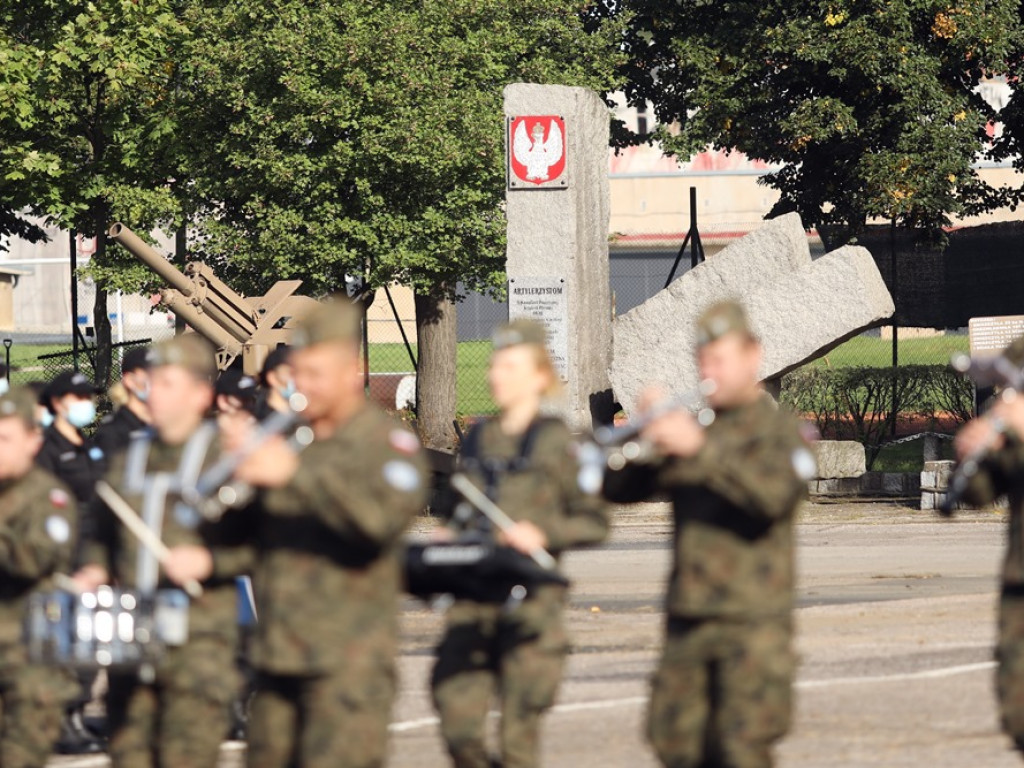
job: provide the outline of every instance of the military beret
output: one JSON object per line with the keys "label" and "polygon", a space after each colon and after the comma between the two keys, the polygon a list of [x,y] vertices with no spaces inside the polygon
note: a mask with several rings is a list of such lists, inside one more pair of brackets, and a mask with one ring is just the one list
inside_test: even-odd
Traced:
{"label": "military beret", "polygon": [[291,337],[291,345],[295,348],[302,348],[327,343],[359,344],[361,337],[362,311],[346,297],[335,297],[322,302],[300,320]]}
{"label": "military beret", "polygon": [[498,350],[513,346],[528,344],[546,346],[547,340],[547,333],[544,325],[537,321],[526,319],[518,319],[502,325],[494,332],[492,339],[493,350]]}
{"label": "military beret", "polygon": [[717,340],[731,333],[737,333],[752,338],[756,338],[750,326],[746,311],[737,301],[723,301],[714,304],[707,308],[700,316],[697,321],[697,345],[702,346]]}
{"label": "military beret", "polygon": [[19,386],[11,389],[0,397],[0,418],[16,417],[20,419],[27,425],[36,427],[35,411],[38,401],[37,396],[34,391],[27,387]]}
{"label": "military beret", "polygon": [[1024,367],[1024,336],[1016,339],[1005,348],[1003,355],[1006,359],[1014,365],[1020,367]]}
{"label": "military beret", "polygon": [[213,347],[202,337],[194,333],[185,333],[159,343],[151,348],[146,356],[151,368],[167,366],[181,367],[190,372],[198,378],[213,381],[217,371],[216,359]]}

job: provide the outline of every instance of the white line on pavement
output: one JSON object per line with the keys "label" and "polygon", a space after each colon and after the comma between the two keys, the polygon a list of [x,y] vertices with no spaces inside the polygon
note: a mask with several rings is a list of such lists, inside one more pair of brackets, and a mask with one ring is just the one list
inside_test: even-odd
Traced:
{"label": "white line on pavement", "polygon": [[[802,689],[810,689],[844,685],[882,683],[935,679],[991,669],[995,667],[995,662],[990,661],[914,672],[884,675],[797,681],[795,687]],[[568,713],[646,704],[647,696],[633,697],[561,704],[552,708],[551,713]],[[395,733],[407,732],[437,725],[439,721],[437,717],[425,717],[417,719],[397,722],[390,725],[390,730]],[[492,717],[498,716],[496,712],[491,712]]]}

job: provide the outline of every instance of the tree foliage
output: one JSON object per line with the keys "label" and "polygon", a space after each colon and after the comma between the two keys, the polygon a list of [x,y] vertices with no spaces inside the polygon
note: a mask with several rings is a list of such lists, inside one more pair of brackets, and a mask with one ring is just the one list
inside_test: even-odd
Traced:
{"label": "tree foliage", "polygon": [[984,77],[1005,72],[1020,32],[1017,3],[1006,0],[898,0],[771,0],[758,2],[690,0],[667,4],[653,0],[630,0],[626,4],[634,13],[628,36],[627,94],[633,102],[650,101],[663,127],[657,136],[668,151],[686,157],[708,145],[737,151],[781,167],[763,180],[782,194],[772,214],[796,210],[808,226],[832,225],[853,234],[871,217],[894,218],[902,225],[932,230],[947,223],[948,214],[981,210],[1006,201],[1006,190],[989,189],[971,166],[987,141],[986,127],[996,114],[974,89]]}
{"label": "tree foliage", "polygon": [[504,190],[502,88],[518,80],[583,85],[604,91],[616,85],[618,22],[593,23],[578,0],[295,0],[260,2],[223,1],[190,3],[185,20],[194,33],[187,46],[184,101],[188,175],[203,231],[202,248],[258,284],[282,277],[303,277],[317,290],[337,289],[346,273],[366,275],[375,286],[397,281],[423,291],[453,292],[457,281],[478,289],[502,282],[505,222],[502,209]]}

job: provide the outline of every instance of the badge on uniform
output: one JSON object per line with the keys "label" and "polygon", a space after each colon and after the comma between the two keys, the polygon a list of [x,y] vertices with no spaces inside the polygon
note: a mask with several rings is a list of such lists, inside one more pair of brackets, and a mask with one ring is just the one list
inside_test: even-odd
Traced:
{"label": "badge on uniform", "polygon": [[63,509],[68,506],[70,499],[68,494],[64,491],[58,488],[53,488],[49,494],[49,499],[53,507],[59,509]]}
{"label": "badge on uniform", "polygon": [[69,541],[71,534],[71,530],[70,525],[66,519],[58,515],[52,515],[46,519],[45,525],[46,531],[50,538],[56,543],[63,544]]}
{"label": "badge on uniform", "polygon": [[800,447],[791,454],[791,460],[793,468],[798,478],[805,481],[809,481],[815,477],[817,472],[817,464],[814,456],[810,450],[804,447]]}
{"label": "badge on uniform", "polygon": [[420,487],[419,473],[414,465],[405,461],[393,460],[386,463],[383,467],[382,473],[387,483],[398,491],[410,492]]}
{"label": "badge on uniform", "polygon": [[394,449],[402,453],[411,455],[416,453],[420,446],[418,438],[412,433],[402,429],[394,429],[389,434],[389,442]]}

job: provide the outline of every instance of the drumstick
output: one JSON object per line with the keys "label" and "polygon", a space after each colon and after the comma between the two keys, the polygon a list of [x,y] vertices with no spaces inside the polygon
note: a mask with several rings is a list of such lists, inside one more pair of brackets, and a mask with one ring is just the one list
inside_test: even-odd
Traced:
{"label": "drumstick", "polygon": [[[451,484],[461,495],[494,523],[502,531],[507,532],[516,525],[515,521],[510,517],[463,474],[457,473],[451,476]],[[555,569],[558,561],[545,549],[539,546],[529,551],[529,555],[537,564],[546,569]]]}
{"label": "drumstick", "polygon": [[[100,480],[95,487],[96,493],[134,536],[138,539],[140,543],[154,555],[161,564],[165,565],[171,556],[171,552],[156,533],[150,529],[130,505],[118,494],[116,490],[105,481]],[[202,596],[203,592],[201,585],[196,580],[192,579],[187,581],[182,585],[185,591],[192,597],[197,599]]]}

